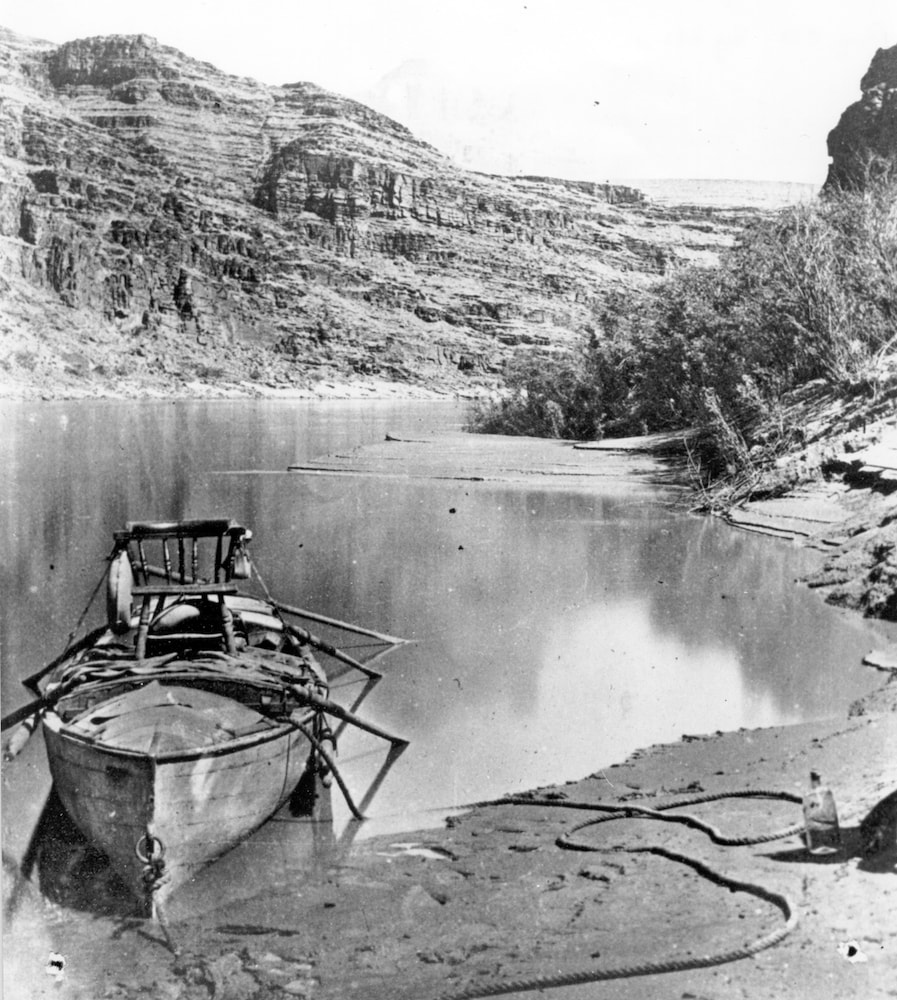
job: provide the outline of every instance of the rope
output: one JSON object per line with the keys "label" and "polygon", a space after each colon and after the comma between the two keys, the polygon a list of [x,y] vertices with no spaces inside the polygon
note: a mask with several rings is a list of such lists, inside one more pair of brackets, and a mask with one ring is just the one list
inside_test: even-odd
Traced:
{"label": "rope", "polygon": [[249,686],[262,687],[277,691],[284,691],[291,685],[314,684],[320,679],[312,672],[297,672],[290,663],[253,658],[251,662],[217,651],[205,651],[199,656],[183,660],[176,651],[138,662],[129,654],[118,657],[109,654],[104,650],[97,650],[95,657],[89,654],[65,669],[48,695],[57,692],[60,687],[66,687],[66,692],[77,687],[127,679],[198,676],[237,682]]}
{"label": "rope", "polygon": [[272,608],[277,618],[286,626],[286,623],[278,608],[274,599],[261,574],[257,563],[252,557],[252,565],[255,576],[261,587],[265,596],[267,602]]}
{"label": "rope", "polygon": [[711,825],[693,816],[664,814],[670,809],[729,798],[762,798],[801,803],[801,797],[786,792],[765,790],[743,790],[700,795],[650,809],[617,803],[582,802],[530,797],[508,797],[481,803],[476,805],[522,805],[604,811],[607,815],[583,821],[557,838],[556,843],[561,849],[597,852],[626,851],[630,853],[652,854],[689,867],[702,877],[733,892],[744,892],[770,903],[780,910],[785,919],[783,926],[746,945],[705,955],[655,961],[633,965],[605,968],[594,968],[547,976],[539,976],[487,986],[474,986],[465,990],[440,995],[436,1000],[471,1000],[498,995],[550,989],[603,981],[707,968],[749,957],[778,944],[797,927],[798,915],[795,905],[786,894],[775,892],[761,885],[732,878],[693,858],[656,846],[621,848],[601,848],[574,839],[574,835],[587,827],[622,818],[649,818],[667,822],[677,822],[702,831],[715,843],[727,846],[741,846],[764,843],[796,834],[804,828],[798,825],[769,834],[735,838],[726,837]]}
{"label": "rope", "polygon": [[802,798],[792,793],[762,789],[730,791],[704,794],[662,805],[654,809],[631,805],[579,802],[568,803],[554,799],[507,798],[495,800],[495,804],[531,804],[603,811],[609,815],[591,819],[577,825],[566,834],[558,838],[557,843],[561,849],[591,851],[599,850],[592,846],[572,840],[574,834],[590,826],[626,817],[648,818],[681,824],[705,833],[713,843],[724,846],[746,846],[764,843],[792,836],[802,831],[804,827],[800,824],[767,834],[738,838],[726,837],[715,827],[695,817],[687,815],[664,815],[669,810],[729,798],[753,798],[778,800],[801,804]]}
{"label": "rope", "polygon": [[[100,589],[105,582],[109,573],[109,567],[107,566],[106,572],[101,575],[90,596],[81,614],[66,640],[64,652],[67,652],[75,636],[79,631]],[[116,552],[116,548],[114,548],[106,558],[106,562],[110,564]]]}

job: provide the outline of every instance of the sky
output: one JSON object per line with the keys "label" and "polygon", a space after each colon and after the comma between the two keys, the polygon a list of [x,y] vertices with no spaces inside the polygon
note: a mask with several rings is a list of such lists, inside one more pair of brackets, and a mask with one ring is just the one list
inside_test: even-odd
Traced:
{"label": "sky", "polygon": [[58,42],[95,35],[146,33],[224,71],[274,85],[306,80],[363,102],[399,121],[467,168],[496,173],[547,175],[599,181],[646,178],[708,178],[822,183],[828,166],[825,139],[847,105],[860,98],[859,84],[877,48],[897,45],[897,0],[483,0],[314,0],[154,0],[126,5],[119,0],[24,0],[13,6],[6,0],[0,23],[21,34]]}

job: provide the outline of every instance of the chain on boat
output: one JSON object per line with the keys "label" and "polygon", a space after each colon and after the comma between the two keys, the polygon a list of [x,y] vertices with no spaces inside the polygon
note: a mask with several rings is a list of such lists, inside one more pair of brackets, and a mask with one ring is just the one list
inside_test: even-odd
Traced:
{"label": "chain on boat", "polygon": [[161,840],[147,830],[137,841],[135,847],[135,853],[142,866],[142,878],[146,899],[151,900],[165,878],[165,849]]}

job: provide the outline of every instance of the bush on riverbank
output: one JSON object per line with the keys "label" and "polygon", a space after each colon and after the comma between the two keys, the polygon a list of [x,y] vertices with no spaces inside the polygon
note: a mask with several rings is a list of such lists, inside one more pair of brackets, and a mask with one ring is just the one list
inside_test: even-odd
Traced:
{"label": "bush on riverbank", "polygon": [[611,299],[595,321],[601,332],[587,331],[575,356],[522,361],[509,373],[507,397],[478,408],[471,417],[473,430],[581,438],[686,427],[697,428],[695,459],[703,481],[741,475],[799,442],[801,433],[784,416],[783,399],[787,393],[808,381],[822,379],[833,393],[874,393],[889,370],[897,338],[897,169],[879,171],[864,189],[837,192],[757,221],[745,230],[738,245],[724,254],[717,268],[683,268],[646,295],[626,301]]}
{"label": "bush on riverbank", "polygon": [[474,401],[467,428],[478,432],[588,440],[600,439],[608,429],[608,423],[625,430],[629,423],[628,418],[616,419],[626,413],[626,397],[632,387],[627,365],[629,347],[620,348],[616,340],[606,334],[601,339],[590,329],[574,354],[537,354],[524,356],[511,362],[505,373],[506,394],[497,400]]}

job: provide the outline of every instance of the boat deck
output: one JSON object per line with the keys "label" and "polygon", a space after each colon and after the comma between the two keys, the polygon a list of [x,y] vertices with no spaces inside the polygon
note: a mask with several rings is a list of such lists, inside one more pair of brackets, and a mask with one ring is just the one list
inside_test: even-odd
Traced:
{"label": "boat deck", "polygon": [[275,728],[276,724],[250,707],[211,691],[196,687],[163,684],[158,681],[153,681],[140,688],[128,691],[83,712],[70,721],[68,728],[79,734],[102,742],[106,747],[156,755],[213,747],[249,734]]}

